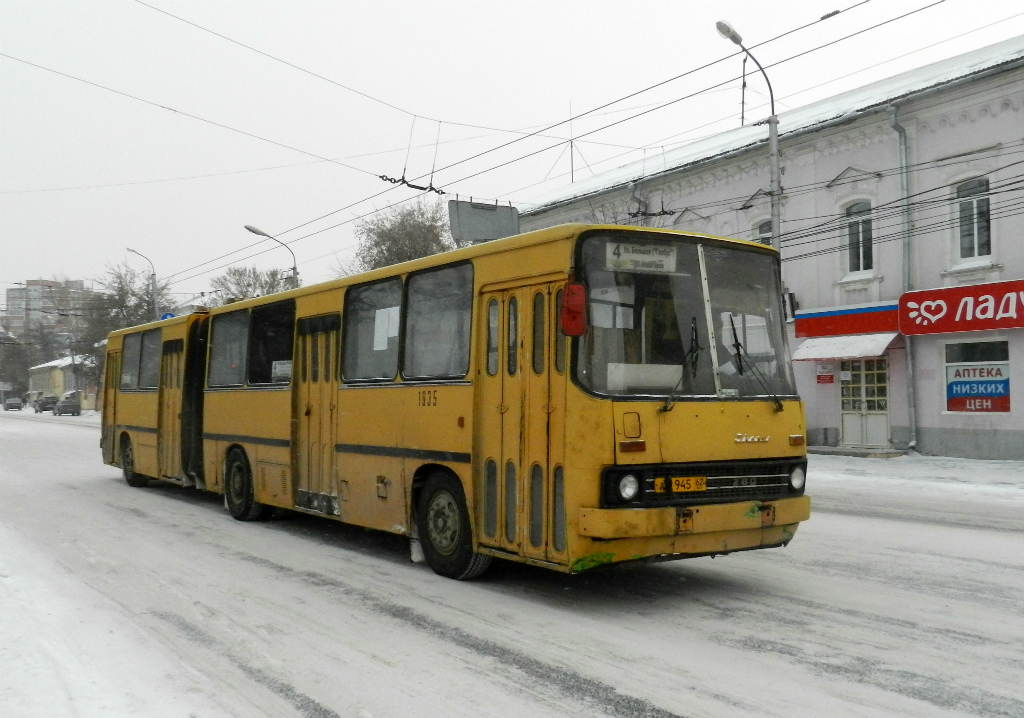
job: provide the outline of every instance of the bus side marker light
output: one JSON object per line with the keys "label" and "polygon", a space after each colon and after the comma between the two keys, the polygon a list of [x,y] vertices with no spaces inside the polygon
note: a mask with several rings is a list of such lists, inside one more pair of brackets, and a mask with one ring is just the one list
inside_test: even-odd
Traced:
{"label": "bus side marker light", "polygon": [[622,441],[619,444],[619,450],[622,452],[646,452],[646,441],[641,439],[640,440]]}
{"label": "bus side marker light", "polygon": [[562,331],[565,335],[573,337],[581,336],[585,333],[586,325],[586,289],[583,284],[572,282],[566,284],[563,292],[560,310],[560,320]]}
{"label": "bus side marker light", "polygon": [[805,442],[804,436],[802,434],[798,435],[789,435],[789,444],[792,446],[803,446]]}

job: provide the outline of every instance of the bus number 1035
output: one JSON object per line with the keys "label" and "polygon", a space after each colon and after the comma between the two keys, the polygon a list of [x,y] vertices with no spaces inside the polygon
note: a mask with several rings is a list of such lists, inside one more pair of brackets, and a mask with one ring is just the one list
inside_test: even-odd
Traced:
{"label": "bus number 1035", "polygon": [[424,407],[437,406],[437,390],[420,390],[418,393],[418,405]]}

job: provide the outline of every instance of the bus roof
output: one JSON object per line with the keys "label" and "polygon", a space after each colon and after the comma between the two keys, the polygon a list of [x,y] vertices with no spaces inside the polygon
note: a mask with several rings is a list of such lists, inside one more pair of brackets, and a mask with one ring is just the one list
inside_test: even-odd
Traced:
{"label": "bus roof", "polygon": [[[619,231],[695,237],[752,248],[775,254],[776,250],[765,245],[747,240],[721,237],[695,232],[623,225],[568,223],[554,226],[510,237],[485,242],[402,263],[255,298],[249,298],[210,309],[210,314],[263,305],[269,301],[275,301],[302,296],[311,292],[328,290],[408,273],[441,265],[537,245],[569,239],[589,231]],[[111,332],[109,337],[146,329],[173,325],[187,320],[191,315],[184,315],[166,320],[156,321]]]}

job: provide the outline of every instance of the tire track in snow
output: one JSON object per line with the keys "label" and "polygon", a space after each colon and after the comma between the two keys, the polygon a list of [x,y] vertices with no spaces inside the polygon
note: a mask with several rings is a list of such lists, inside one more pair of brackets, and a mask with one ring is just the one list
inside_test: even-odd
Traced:
{"label": "tire track in snow", "polygon": [[242,659],[223,643],[199,627],[177,614],[164,612],[153,612],[152,615],[173,625],[189,640],[202,646],[222,656],[249,678],[265,687],[291,704],[304,718],[342,718],[339,714],[298,690],[290,684],[275,677],[268,672],[249,663]]}
{"label": "tire track in snow", "polygon": [[568,669],[545,662],[490,640],[476,636],[464,630],[429,617],[406,606],[383,599],[368,591],[356,588],[336,579],[311,571],[297,570],[254,555],[234,552],[240,559],[270,569],[283,576],[320,588],[330,589],[357,600],[366,608],[459,647],[518,670],[534,683],[552,688],[560,699],[571,699],[616,718],[685,718],[678,714],[662,709],[647,700],[620,693],[611,686]]}

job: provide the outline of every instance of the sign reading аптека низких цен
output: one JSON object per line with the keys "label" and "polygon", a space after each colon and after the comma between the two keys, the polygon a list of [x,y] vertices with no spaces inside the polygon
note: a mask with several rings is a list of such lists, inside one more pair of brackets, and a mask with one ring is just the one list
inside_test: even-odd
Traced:
{"label": "sign reading \u0430\u043f\u0442\u0435\u043a\u0430 \u043d\u0438\u0437\u043a\u0438\u0445 \u0446\u0435\u043d", "polygon": [[950,365],[946,366],[947,402],[947,411],[956,412],[1010,412],[1009,363],[979,363]]}

